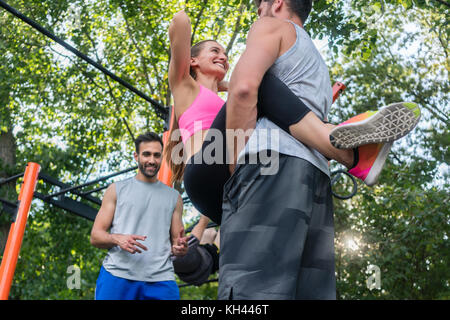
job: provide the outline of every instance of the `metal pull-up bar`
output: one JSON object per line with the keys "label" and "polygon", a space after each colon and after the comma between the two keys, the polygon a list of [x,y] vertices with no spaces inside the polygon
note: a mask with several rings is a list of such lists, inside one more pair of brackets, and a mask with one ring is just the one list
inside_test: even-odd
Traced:
{"label": "metal pull-up bar", "polygon": [[117,76],[72,46],[43,27],[33,20],[23,14],[11,6],[4,2],[5,1],[0,0],[0,6],[38,31],[46,36],[50,38],[74,54],[99,70],[103,73],[119,83],[145,100],[149,102],[154,106],[155,110],[161,117],[165,118],[168,114],[168,108],[162,105],[131,85],[127,82],[121,78]]}
{"label": "metal pull-up bar", "polygon": [[0,268],[0,300],[7,300],[9,295],[10,290],[23,238],[27,221],[28,215],[36,186],[40,169],[40,165],[35,163],[29,162],[25,171],[24,179],[18,199],[19,201],[19,205],[17,215],[14,222],[11,224],[10,231],[4,252]]}

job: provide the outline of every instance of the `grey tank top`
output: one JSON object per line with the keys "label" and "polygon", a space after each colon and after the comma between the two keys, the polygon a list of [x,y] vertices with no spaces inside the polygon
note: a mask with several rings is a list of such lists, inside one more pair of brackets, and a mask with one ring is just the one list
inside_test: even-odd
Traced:
{"label": "grey tank top", "polygon": [[[283,82],[322,120],[327,116],[332,103],[332,89],[328,69],[322,57],[309,36],[305,30],[291,21],[287,21],[294,25],[297,36],[295,44],[275,61],[268,71]],[[261,151],[268,150],[274,150],[280,153],[304,159],[312,164],[326,174],[329,175],[328,163],[325,157],[317,151],[306,146],[297,140],[266,118],[260,118],[257,123],[255,130],[250,137],[245,149],[240,153],[239,157],[240,161],[244,161],[243,154],[255,154]]]}
{"label": "grey tank top", "polygon": [[151,282],[175,280],[173,266],[170,256],[171,250],[170,232],[171,220],[179,195],[178,191],[165,185],[159,181],[152,183],[143,182],[133,177],[116,183],[117,202],[112,225],[110,233],[142,235],[147,237],[146,241],[138,241],[147,247],[148,251],[132,254],[116,246],[109,250],[103,262],[103,267],[114,276],[132,280]]}

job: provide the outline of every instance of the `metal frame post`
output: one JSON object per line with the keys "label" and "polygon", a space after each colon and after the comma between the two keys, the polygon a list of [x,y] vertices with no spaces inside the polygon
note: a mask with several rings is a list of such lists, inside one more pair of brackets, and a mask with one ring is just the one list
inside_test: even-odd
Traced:
{"label": "metal frame post", "polygon": [[[174,187],[173,186],[171,182],[172,174],[171,170],[164,158],[158,173],[158,180],[159,180],[170,187]],[[174,118],[175,114],[173,107],[170,107],[169,116],[167,119],[169,124],[165,126],[169,129],[163,133],[163,144],[166,145],[168,144],[170,137],[170,132]]]}
{"label": "metal frame post", "polygon": [[9,234],[2,260],[0,268],[0,300],[7,300],[8,298],[18,259],[27,221],[28,216],[35,189],[38,179],[40,168],[40,164],[29,162],[25,171],[24,179],[18,199],[19,201],[19,206],[15,220],[11,225]]}
{"label": "metal frame post", "polygon": [[346,85],[340,82],[336,82],[333,86],[332,88],[333,96],[333,104],[335,101],[339,96],[342,92],[342,91],[346,89]]}

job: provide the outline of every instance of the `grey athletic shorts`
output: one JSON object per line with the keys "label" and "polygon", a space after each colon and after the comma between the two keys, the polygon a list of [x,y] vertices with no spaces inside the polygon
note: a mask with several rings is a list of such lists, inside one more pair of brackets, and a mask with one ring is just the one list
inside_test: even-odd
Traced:
{"label": "grey athletic shorts", "polygon": [[223,214],[221,228],[221,247],[219,267],[219,284],[218,299],[250,300],[257,299],[285,300],[296,299],[336,299],[336,286],[334,256],[334,227],[332,198],[330,180],[327,175],[305,160],[280,154],[279,159],[279,169],[277,175],[261,175],[262,164],[254,164],[238,165],[234,174],[227,182],[224,188]]}

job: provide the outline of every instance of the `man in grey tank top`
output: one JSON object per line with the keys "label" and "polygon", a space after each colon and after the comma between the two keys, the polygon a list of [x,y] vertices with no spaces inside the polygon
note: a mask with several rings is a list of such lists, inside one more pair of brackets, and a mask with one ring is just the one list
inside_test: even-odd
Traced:
{"label": "man in grey tank top", "polygon": [[145,300],[149,299],[168,300],[176,300],[180,299],[178,286],[175,281],[173,265],[169,255],[184,256],[187,252],[187,244],[182,219],[183,204],[180,194],[176,190],[165,185],[156,178],[162,159],[163,142],[156,133],[147,133],[138,137],[135,142],[136,150],[134,157],[138,164],[138,172],[136,176],[111,184],[105,192],[101,207],[94,222],[91,234],[91,244],[98,248],[109,249],[106,257],[103,262],[97,282],[95,297],[98,300]]}
{"label": "man in grey tank top", "polygon": [[[334,228],[331,189],[327,160],[318,152],[307,147],[282,130],[278,130],[280,138],[269,146],[256,140],[254,130],[239,158],[243,159],[250,154],[260,154],[267,149],[272,150],[272,158],[277,157],[277,172],[264,174],[268,164],[258,160],[256,164],[239,162],[224,188],[219,274],[219,299],[336,299],[334,255]],[[260,80],[266,71],[281,79],[321,120],[326,117],[332,102],[331,83],[326,65],[302,26],[312,7],[312,0],[272,0],[268,1],[256,1],[260,18],[252,27],[247,40],[247,48],[231,76],[227,108],[227,129],[245,128],[270,129],[280,129],[265,117],[256,122],[256,98],[259,84],[249,79],[239,90],[238,79],[252,77]],[[235,154],[241,150],[235,149]]]}

